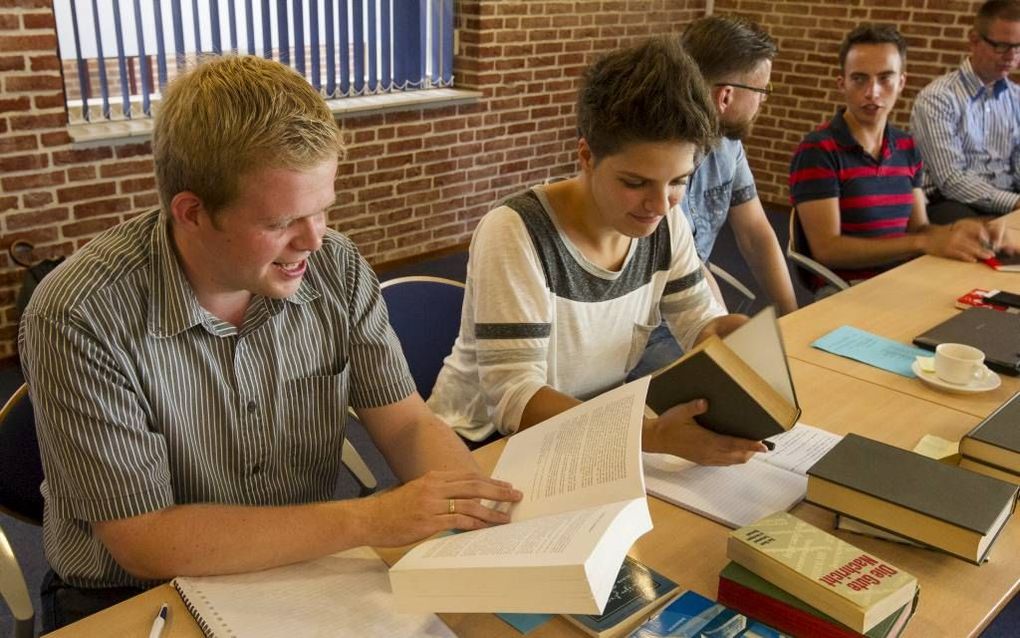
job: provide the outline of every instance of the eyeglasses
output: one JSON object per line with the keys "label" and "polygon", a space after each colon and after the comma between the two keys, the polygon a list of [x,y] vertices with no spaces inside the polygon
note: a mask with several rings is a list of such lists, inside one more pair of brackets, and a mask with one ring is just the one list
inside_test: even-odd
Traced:
{"label": "eyeglasses", "polygon": [[992,48],[994,52],[1000,55],[1016,51],[1020,51],[1020,43],[1001,42],[990,39],[983,34],[979,34],[982,40]]}
{"label": "eyeglasses", "polygon": [[773,93],[773,84],[770,82],[763,88],[736,83],[728,82],[720,82],[722,83],[717,83],[713,86],[719,87],[724,86],[730,86],[736,88],[740,88],[760,94],[767,98]]}

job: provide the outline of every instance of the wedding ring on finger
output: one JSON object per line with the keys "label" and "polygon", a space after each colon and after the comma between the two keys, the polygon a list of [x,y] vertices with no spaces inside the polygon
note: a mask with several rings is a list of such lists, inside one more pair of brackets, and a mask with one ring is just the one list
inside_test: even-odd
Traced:
{"label": "wedding ring on finger", "polygon": [[448,499],[448,513],[452,515],[456,513],[456,509],[455,500],[451,498],[452,499]]}

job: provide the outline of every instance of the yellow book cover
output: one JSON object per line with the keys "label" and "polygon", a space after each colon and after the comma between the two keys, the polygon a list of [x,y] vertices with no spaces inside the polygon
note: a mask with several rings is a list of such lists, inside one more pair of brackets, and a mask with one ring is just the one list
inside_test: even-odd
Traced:
{"label": "yellow book cover", "polygon": [[730,533],[727,554],[729,558],[795,596],[860,632],[864,633],[913,599],[917,588],[916,578],[883,560],[785,512],[779,512]]}

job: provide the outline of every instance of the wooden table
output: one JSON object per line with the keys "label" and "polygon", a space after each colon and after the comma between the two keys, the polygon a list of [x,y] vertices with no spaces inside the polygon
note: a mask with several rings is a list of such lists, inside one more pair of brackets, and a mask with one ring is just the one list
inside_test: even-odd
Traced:
{"label": "wooden table", "polygon": [[788,356],[984,418],[1020,389],[1020,378],[1000,374],[1002,385],[994,391],[974,395],[952,394],[931,389],[919,380],[905,377],[810,347],[812,342],[842,325],[848,325],[907,344],[916,336],[959,312],[954,305],[955,299],[974,288],[1020,290],[1020,274],[997,272],[983,264],[971,264],[924,256],[782,318],[780,323]]}
{"label": "wooden table", "polygon": [[[917,576],[922,587],[919,608],[905,635],[919,637],[976,635],[1016,592],[1020,570],[1020,523],[1015,519],[1010,521],[991,552],[992,561],[978,567],[943,554],[841,532],[834,532]],[[929,433],[956,440],[979,421],[977,416],[806,362],[793,359],[791,366],[803,410],[803,422],[840,433],[859,432],[904,448],[912,448],[922,434]],[[725,544],[728,528],[653,498],[648,498],[655,529],[637,542],[630,554],[688,588],[714,598],[718,573],[726,563]],[[171,604],[172,619],[164,635],[173,638],[198,637],[202,634],[173,590],[166,584],[50,635],[60,637],[81,637],[119,635],[145,635],[161,602]],[[443,618],[459,636],[512,637],[520,635],[490,614],[443,614]],[[833,514],[803,503],[792,511],[822,529],[833,530]],[[528,635],[538,638],[582,635],[558,617]],[[499,442],[476,453],[483,466],[491,468],[502,446]],[[383,555],[391,561],[395,555],[391,550]]]}

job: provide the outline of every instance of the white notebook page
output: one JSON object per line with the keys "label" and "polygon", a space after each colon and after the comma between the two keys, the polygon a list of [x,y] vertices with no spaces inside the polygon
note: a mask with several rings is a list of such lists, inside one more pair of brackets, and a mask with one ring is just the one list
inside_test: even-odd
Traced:
{"label": "white notebook page", "polygon": [[806,470],[836,444],[842,437],[799,422],[793,429],[769,439],[777,444],[775,451],[757,455],[748,463],[730,466],[702,466],[672,456],[646,453],[644,459],[646,487],[649,494],[733,528],[742,527],[777,511],[786,511],[805,497],[807,483]]}
{"label": "white notebook page", "polygon": [[370,549],[363,547],[308,562],[252,573],[223,576],[177,578],[173,582],[206,634],[217,638],[242,637],[320,637],[349,636],[386,638],[396,636],[453,637],[449,628],[434,614],[398,613],[390,588],[386,564]]}

